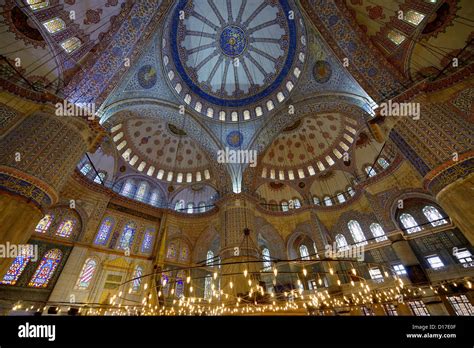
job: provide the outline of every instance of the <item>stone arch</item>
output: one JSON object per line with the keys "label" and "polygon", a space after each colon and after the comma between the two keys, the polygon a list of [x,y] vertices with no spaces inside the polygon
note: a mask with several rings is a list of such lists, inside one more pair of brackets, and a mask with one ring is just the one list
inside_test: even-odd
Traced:
{"label": "stone arch", "polygon": [[261,234],[268,243],[268,249],[269,247],[271,257],[274,258],[284,259],[286,256],[285,247],[285,243],[283,239],[274,226],[269,223],[262,217],[257,217],[255,220],[255,226],[259,226],[256,232]]}

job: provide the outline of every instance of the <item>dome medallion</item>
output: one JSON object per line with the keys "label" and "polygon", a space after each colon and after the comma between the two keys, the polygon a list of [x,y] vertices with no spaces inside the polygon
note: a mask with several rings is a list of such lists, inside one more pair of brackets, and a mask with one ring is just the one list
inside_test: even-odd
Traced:
{"label": "dome medallion", "polygon": [[162,47],[164,69],[173,90],[189,107],[211,119],[227,122],[245,121],[262,116],[275,109],[288,98],[302,72],[305,60],[306,42],[304,23],[292,0],[234,0],[230,1],[214,0],[180,0],[177,4],[164,32]]}

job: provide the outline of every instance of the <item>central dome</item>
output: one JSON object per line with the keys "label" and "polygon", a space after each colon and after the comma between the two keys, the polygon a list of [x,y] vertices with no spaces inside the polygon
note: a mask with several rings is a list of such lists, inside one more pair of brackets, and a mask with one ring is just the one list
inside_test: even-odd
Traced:
{"label": "central dome", "polygon": [[197,111],[211,118],[234,122],[260,116],[273,109],[288,97],[302,71],[305,55],[306,42],[303,23],[296,10],[296,6],[291,6],[289,0],[255,0],[251,1],[237,0],[228,1],[212,0],[206,1],[180,0],[176,6],[163,40],[163,60],[167,75],[175,92]]}
{"label": "central dome", "polygon": [[237,26],[230,25],[224,28],[220,35],[220,47],[223,53],[228,56],[233,58],[241,55],[244,51],[246,47],[247,43],[246,34],[245,36],[244,30]]}

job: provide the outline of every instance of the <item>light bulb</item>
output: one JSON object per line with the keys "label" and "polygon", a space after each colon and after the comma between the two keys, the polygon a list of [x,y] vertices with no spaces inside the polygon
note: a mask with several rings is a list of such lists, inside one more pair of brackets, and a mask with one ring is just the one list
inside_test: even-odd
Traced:
{"label": "light bulb", "polygon": [[186,281],[189,285],[191,279],[189,275],[186,280]]}
{"label": "light bulb", "polygon": [[246,269],[243,271],[244,277],[247,277],[248,273],[247,269]]}
{"label": "light bulb", "polygon": [[307,271],[304,267],[303,269],[303,274],[306,278],[307,272]]}
{"label": "light bulb", "polygon": [[230,285],[229,283],[231,290],[233,287],[233,283],[231,280]]}

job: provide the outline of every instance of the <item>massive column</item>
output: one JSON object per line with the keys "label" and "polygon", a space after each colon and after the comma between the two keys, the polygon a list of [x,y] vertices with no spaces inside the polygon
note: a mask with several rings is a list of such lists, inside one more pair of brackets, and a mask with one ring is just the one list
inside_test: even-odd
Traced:
{"label": "massive column", "polygon": [[463,100],[465,94],[459,94],[459,90],[473,88],[472,79],[434,93],[424,93],[410,101],[404,101],[414,105],[420,104],[420,112],[419,117],[388,117],[381,122],[392,126],[396,122],[395,126],[390,130],[389,136],[400,151],[424,179],[424,187],[434,195],[440,205],[465,235],[470,242],[474,245],[474,213],[470,206],[474,196],[474,179],[472,174],[474,167],[474,154],[473,147],[474,125],[468,111],[464,113],[459,105],[463,105],[470,101]]}
{"label": "massive column", "polygon": [[[85,152],[93,148],[103,134],[97,121],[81,117],[67,116],[56,116],[53,107],[45,107],[28,115],[22,115],[17,113],[16,117],[9,118],[8,129],[0,136],[0,225],[2,229],[0,233],[0,244],[25,244],[30,237],[36,225],[43,215],[42,211],[57,202],[59,193],[78,162]],[[4,274],[12,260],[7,258],[0,261],[0,276]],[[0,111],[5,114],[14,112],[4,105],[0,105]]]}
{"label": "massive column", "polygon": [[[259,274],[262,264],[258,262],[251,262],[259,260],[255,227],[255,216],[254,214],[255,204],[246,198],[244,194],[232,195],[229,200],[226,200],[220,208],[220,221],[222,222],[220,234],[221,246],[220,256],[223,264],[221,268],[221,289],[226,293],[236,296],[240,296],[248,293],[250,288],[258,284],[260,278]],[[243,276],[246,269],[247,275]],[[235,263],[231,264],[226,265],[226,263]],[[249,279],[251,282],[251,286],[249,284]]]}

